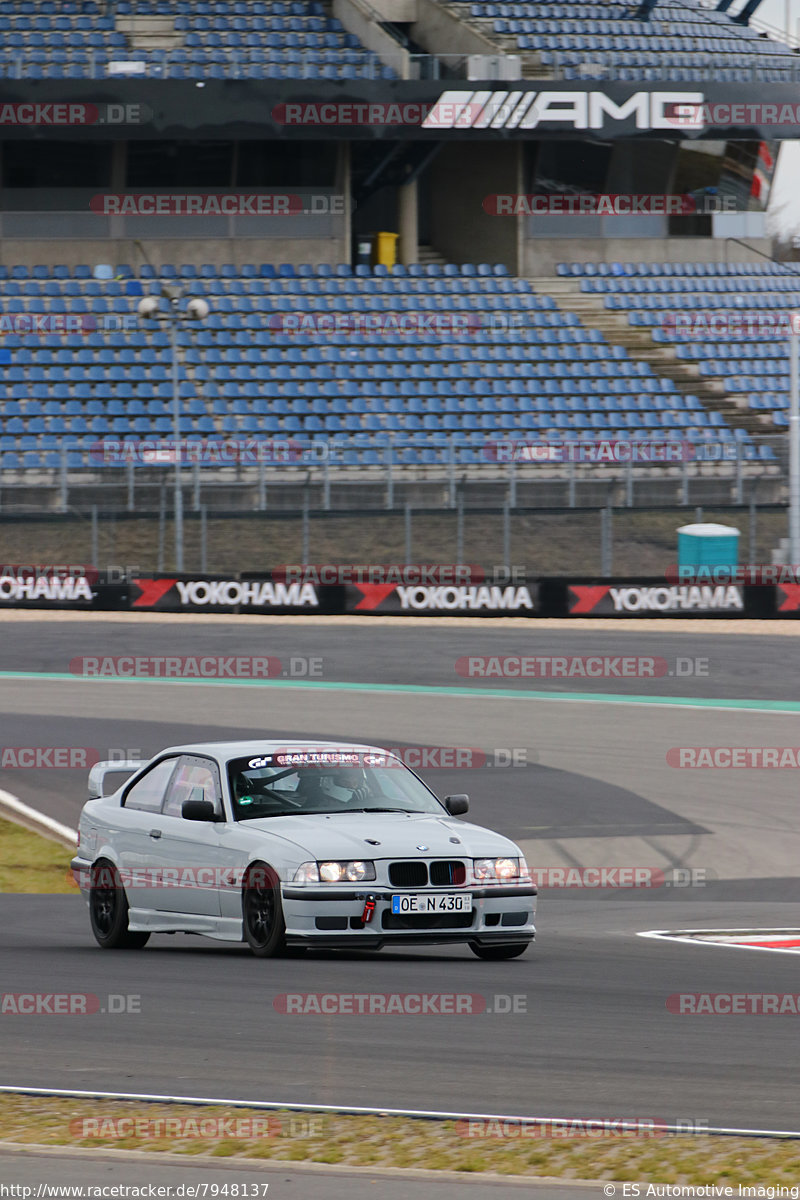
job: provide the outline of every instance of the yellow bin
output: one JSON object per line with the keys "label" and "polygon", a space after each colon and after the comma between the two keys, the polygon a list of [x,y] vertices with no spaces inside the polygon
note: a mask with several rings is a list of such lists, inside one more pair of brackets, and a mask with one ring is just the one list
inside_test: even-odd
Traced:
{"label": "yellow bin", "polygon": [[395,265],[397,258],[397,242],[400,234],[390,232],[378,232],[375,236],[373,259],[373,265],[383,265],[389,268]]}

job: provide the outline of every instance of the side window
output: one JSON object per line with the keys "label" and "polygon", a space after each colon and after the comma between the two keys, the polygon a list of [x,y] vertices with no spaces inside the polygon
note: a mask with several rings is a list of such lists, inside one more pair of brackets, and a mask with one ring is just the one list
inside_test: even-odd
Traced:
{"label": "side window", "polygon": [[177,759],[173,757],[162,761],[152,768],[127,791],[124,801],[124,807],[135,810],[156,813],[160,812],[165,791],[176,765]]}
{"label": "side window", "polygon": [[181,817],[183,803],[190,798],[203,799],[213,803],[218,813],[222,810],[218,799],[221,793],[215,764],[209,760],[182,757],[170,787],[163,810],[164,815]]}

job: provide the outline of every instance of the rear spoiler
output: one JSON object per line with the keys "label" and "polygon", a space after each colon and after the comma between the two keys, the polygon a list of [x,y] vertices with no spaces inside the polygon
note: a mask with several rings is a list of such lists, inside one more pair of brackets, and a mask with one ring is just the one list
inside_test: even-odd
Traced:
{"label": "rear spoiler", "polygon": [[114,761],[102,761],[94,764],[90,770],[88,781],[88,789],[91,798],[98,798],[104,795],[104,782],[106,775],[116,773],[125,773],[132,774],[145,765],[147,760],[118,760]]}

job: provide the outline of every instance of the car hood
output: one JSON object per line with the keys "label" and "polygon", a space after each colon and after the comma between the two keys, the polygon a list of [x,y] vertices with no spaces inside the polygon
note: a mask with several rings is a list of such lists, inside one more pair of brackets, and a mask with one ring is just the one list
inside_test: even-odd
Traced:
{"label": "car hood", "polygon": [[[255,833],[274,834],[294,843],[315,860],[334,859],[339,860],[432,857],[468,857],[519,856],[521,852],[513,842],[499,834],[479,826],[436,814],[342,813],[275,817],[245,822],[245,827]],[[370,845],[366,839],[376,840],[380,845]],[[457,845],[451,838],[459,838]]]}

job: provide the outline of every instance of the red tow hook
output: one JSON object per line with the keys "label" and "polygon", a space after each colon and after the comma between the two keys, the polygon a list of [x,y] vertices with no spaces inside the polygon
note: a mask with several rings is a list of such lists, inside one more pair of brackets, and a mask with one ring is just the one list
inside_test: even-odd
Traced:
{"label": "red tow hook", "polygon": [[366,898],[361,919],[363,925],[371,922],[375,910],[376,900],[374,896],[370,894]]}

